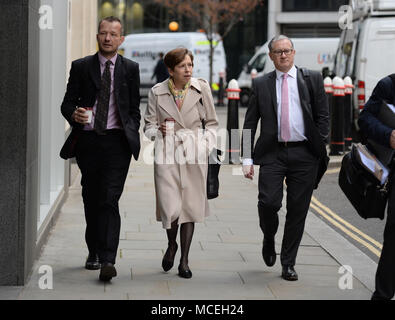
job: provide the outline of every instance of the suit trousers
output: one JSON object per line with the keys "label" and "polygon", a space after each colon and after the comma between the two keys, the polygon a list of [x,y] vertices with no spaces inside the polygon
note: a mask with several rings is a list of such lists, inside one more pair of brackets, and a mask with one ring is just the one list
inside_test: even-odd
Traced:
{"label": "suit trousers", "polygon": [[279,224],[278,212],[282,205],[284,181],[285,180],[287,193],[286,204],[286,217],[280,257],[282,266],[295,265],[297,253],[303,235],[305,222],[311,199],[318,167],[318,160],[309,149],[306,144],[291,147],[279,146],[277,157],[273,162],[266,164],[260,165],[258,188],[259,188],[258,205],[259,220],[261,229],[264,235],[264,239],[269,242],[274,240]]}
{"label": "suit trousers", "polygon": [[395,293],[395,173],[393,173],[391,178],[392,180],[390,184],[390,192],[388,200],[387,218],[384,233],[384,237],[383,246],[376,273],[375,284],[375,291],[371,299],[384,300],[389,300],[393,298]]}
{"label": "suit trousers", "polygon": [[76,159],[82,175],[81,183],[82,189],[82,196],[84,205],[86,224],[85,240],[90,254],[98,254],[101,263],[106,262],[115,263],[119,241],[121,223],[118,203],[122,193],[127,175],[131,159],[131,151],[126,137],[123,130],[107,130],[105,135],[99,135],[92,131],[82,132],[79,137],[76,148]]}

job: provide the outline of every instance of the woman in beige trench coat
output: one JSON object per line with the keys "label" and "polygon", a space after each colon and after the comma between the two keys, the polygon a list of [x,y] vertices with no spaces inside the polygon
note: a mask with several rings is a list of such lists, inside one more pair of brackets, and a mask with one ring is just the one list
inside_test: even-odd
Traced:
{"label": "woman in beige trench coat", "polygon": [[[147,107],[144,119],[145,123],[144,131],[146,136],[155,141],[154,150],[154,174],[156,197],[156,216],[166,230],[168,239],[168,248],[162,260],[162,267],[166,272],[172,268],[178,246],[176,240],[179,225],[180,225],[181,257],[178,269],[179,275],[184,278],[192,278],[192,273],[188,265],[188,255],[193,235],[195,222],[203,222],[205,217],[209,215],[209,207],[206,192],[207,170],[207,162],[208,154],[216,144],[216,131],[218,123],[210,88],[207,80],[192,78],[193,64],[193,54],[185,48],[177,48],[166,54],[164,61],[169,70],[170,78],[154,86],[149,93]],[[205,123],[205,130],[202,131],[202,119]]]}

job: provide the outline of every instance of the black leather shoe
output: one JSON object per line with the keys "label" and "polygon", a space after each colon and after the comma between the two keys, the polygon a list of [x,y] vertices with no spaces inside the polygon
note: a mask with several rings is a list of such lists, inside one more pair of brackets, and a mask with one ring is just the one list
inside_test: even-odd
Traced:
{"label": "black leather shoe", "polygon": [[189,268],[185,269],[179,265],[178,270],[179,273],[178,274],[180,277],[188,279],[192,277],[192,273],[190,269]]}
{"label": "black leather shoe", "polygon": [[177,243],[174,250],[171,250],[169,246],[163,258],[162,263],[162,267],[165,272],[169,271],[172,268],[174,264],[174,260],[178,247]]}
{"label": "black leather shoe", "polygon": [[88,270],[96,270],[100,269],[101,265],[99,261],[99,258],[97,254],[89,254],[87,259],[86,261],[85,268]]}
{"label": "black leather shoe", "polygon": [[283,266],[282,269],[282,277],[284,280],[291,281],[297,281],[298,279],[298,275],[295,270],[293,266]]}
{"label": "black leather shoe", "polygon": [[263,259],[266,265],[270,267],[274,265],[276,261],[275,242],[274,240],[265,240],[265,238],[263,242],[262,253]]}
{"label": "black leather shoe", "polygon": [[110,281],[112,278],[117,276],[117,273],[115,268],[113,264],[108,262],[104,262],[101,266],[99,278],[102,281]]}

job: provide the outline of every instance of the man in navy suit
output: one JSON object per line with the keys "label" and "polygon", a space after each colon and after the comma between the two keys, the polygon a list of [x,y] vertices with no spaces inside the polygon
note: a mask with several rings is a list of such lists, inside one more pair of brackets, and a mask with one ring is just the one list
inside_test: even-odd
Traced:
{"label": "man in navy suit", "polygon": [[[99,52],[94,55],[77,60],[72,63],[67,89],[61,108],[62,114],[73,128],[69,138],[64,145],[69,146],[72,140],[76,142],[74,153],[63,158],[75,156],[82,175],[81,181],[86,223],[85,237],[89,253],[85,266],[88,270],[95,270],[100,269],[100,280],[107,281],[116,276],[116,270],[114,266],[116,258],[121,224],[118,205],[119,199],[122,193],[132,155],[137,160],[140,149],[139,129],[141,116],[139,107],[140,101],[139,89],[140,81],[138,64],[117,54],[118,48],[124,40],[121,22],[117,17],[107,17],[100,22],[97,37]],[[88,124],[88,116],[86,111],[92,109],[92,120]]]}
{"label": "man in navy suit", "polygon": [[[371,96],[360,115],[358,121],[362,134],[376,142],[391,149],[395,149],[395,131],[382,123],[378,118],[383,102],[395,105],[395,73],[380,80],[376,86]],[[384,234],[384,241],[376,275],[376,289],[371,300],[391,300],[395,293],[395,204],[394,171],[390,176],[390,191],[388,201],[387,219]]]}
{"label": "man in navy suit", "polygon": [[[287,213],[281,250],[282,278],[288,281],[298,280],[298,275],[294,268],[298,249],[303,235],[305,222],[314,187],[316,186],[320,164],[320,160],[327,156],[325,144],[328,138],[329,126],[328,104],[323,85],[322,76],[317,72],[309,71],[309,80],[302,70],[294,65],[295,50],[292,41],[283,34],[272,39],[269,44],[269,55],[275,66],[275,70],[255,79],[252,86],[252,93],[243,128],[243,133],[250,132],[250,137],[243,135],[243,171],[246,178],[252,179],[254,175],[254,165],[260,165],[258,187],[259,191],[258,202],[259,223],[264,236],[262,251],[263,258],[267,266],[273,266],[276,260],[275,239],[279,223],[278,212],[282,204],[284,179],[287,185]],[[255,145],[255,136],[259,119],[260,121],[260,136]]]}

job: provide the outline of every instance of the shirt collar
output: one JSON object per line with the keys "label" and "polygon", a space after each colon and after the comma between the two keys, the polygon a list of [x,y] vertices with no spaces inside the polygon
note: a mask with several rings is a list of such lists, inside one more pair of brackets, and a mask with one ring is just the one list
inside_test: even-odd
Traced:
{"label": "shirt collar", "polygon": [[[103,66],[105,66],[105,65],[108,60],[109,59],[105,58],[99,51],[98,55],[100,64]],[[118,55],[119,54],[113,55],[115,56],[110,59],[110,60],[112,63],[112,65],[115,65]]]}
{"label": "shirt collar", "polygon": [[[291,69],[287,72],[290,77],[291,75],[291,77],[296,79],[297,75],[297,70],[294,64]],[[276,77],[278,80],[282,78],[282,75],[285,73],[283,72],[282,72],[276,69]]]}

